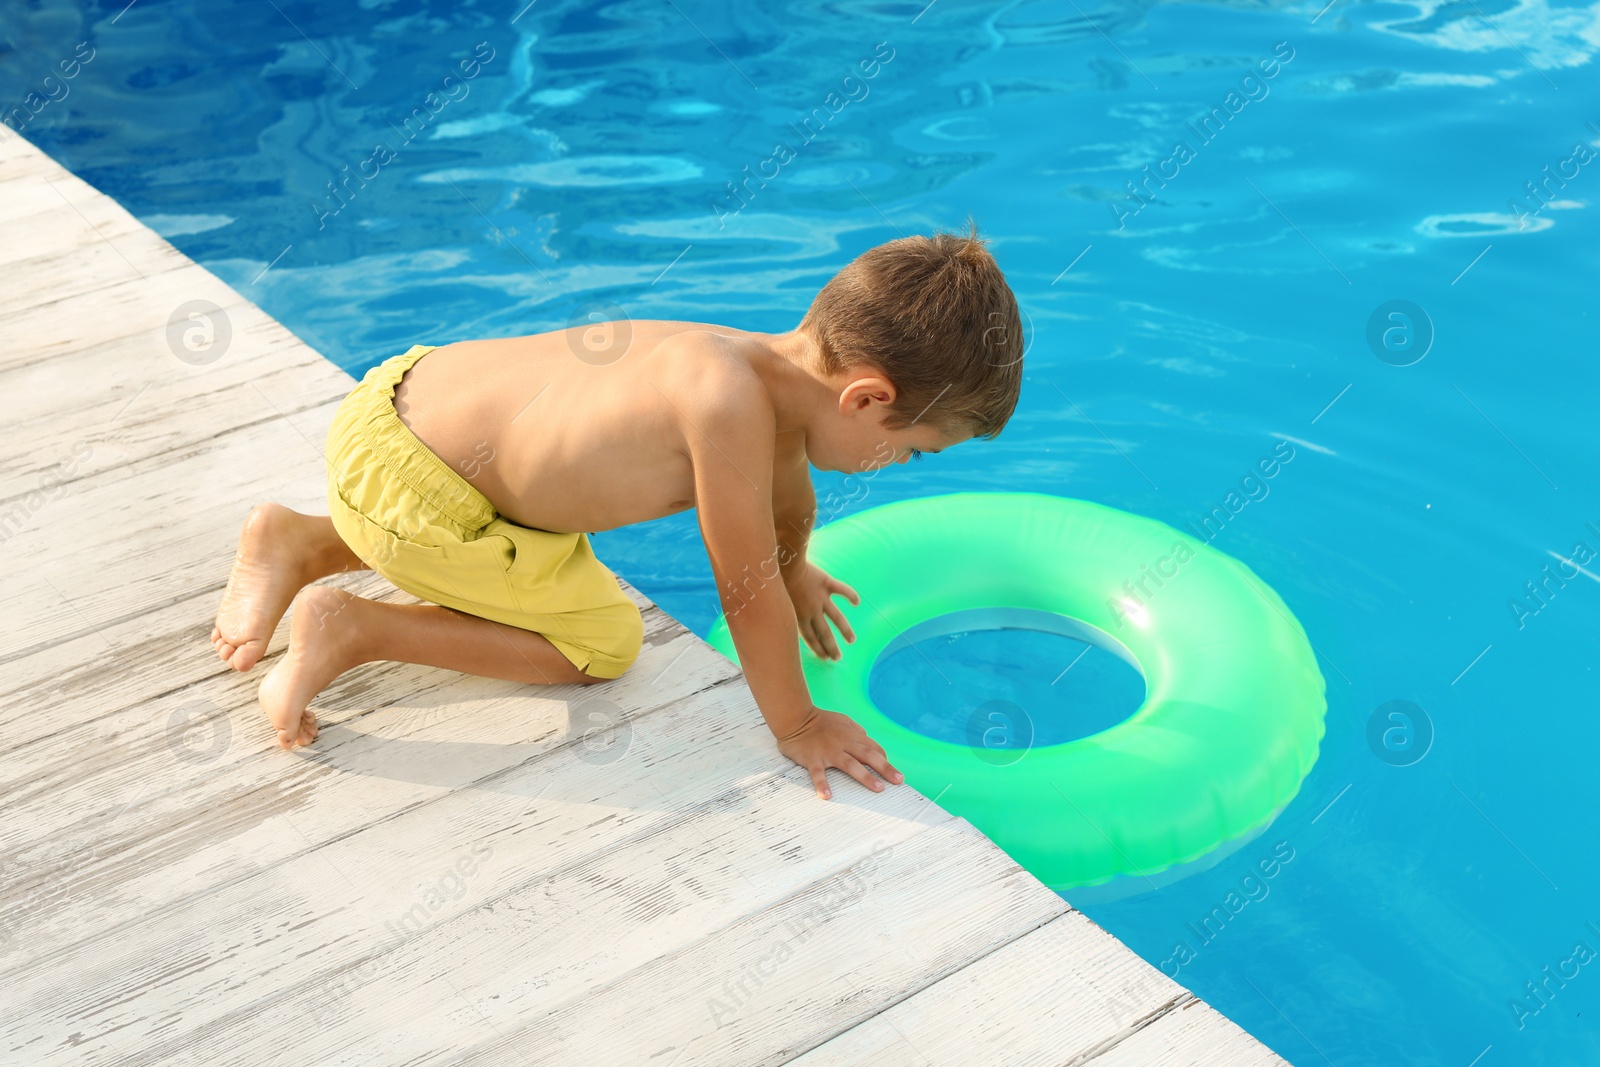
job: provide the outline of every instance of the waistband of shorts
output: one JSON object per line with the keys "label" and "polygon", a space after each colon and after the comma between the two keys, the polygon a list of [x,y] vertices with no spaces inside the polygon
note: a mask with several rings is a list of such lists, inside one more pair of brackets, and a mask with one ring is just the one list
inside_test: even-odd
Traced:
{"label": "waistband of shorts", "polygon": [[434,506],[445,517],[461,525],[465,531],[480,530],[499,515],[487,498],[421,442],[400,419],[393,402],[395,390],[408,368],[439,346],[413,345],[406,353],[392,357],[369,370],[351,395],[358,406],[356,427],[374,453],[397,475]]}

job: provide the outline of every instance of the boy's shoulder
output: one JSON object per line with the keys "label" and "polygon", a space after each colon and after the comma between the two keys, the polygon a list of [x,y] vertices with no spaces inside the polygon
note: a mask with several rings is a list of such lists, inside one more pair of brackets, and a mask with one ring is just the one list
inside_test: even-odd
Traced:
{"label": "boy's shoulder", "polygon": [[649,378],[655,392],[665,401],[666,415],[674,421],[686,455],[697,469],[703,461],[749,481],[746,469],[750,463],[769,464],[780,450],[777,404],[756,364],[761,352],[759,340],[752,336],[701,330],[687,330],[662,339],[649,354]]}
{"label": "boy's shoulder", "polygon": [[694,409],[725,414],[752,405],[762,405],[770,411],[773,401],[754,363],[759,353],[758,343],[751,335],[693,329],[676,332],[662,339],[651,352],[651,378],[675,401],[681,400]]}

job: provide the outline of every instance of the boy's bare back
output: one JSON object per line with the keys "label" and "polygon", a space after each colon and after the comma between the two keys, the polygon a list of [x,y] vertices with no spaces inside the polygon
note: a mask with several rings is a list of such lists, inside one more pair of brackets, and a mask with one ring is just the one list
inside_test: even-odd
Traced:
{"label": "boy's bare back", "polygon": [[512,338],[458,342],[439,347],[413,366],[396,390],[395,407],[403,422],[431,450],[478,489],[504,517],[520,525],[555,532],[594,532],[646,521],[695,507],[696,498],[685,408],[711,390],[742,386],[741,399],[760,401],[759,376],[738,371],[761,357],[762,346],[747,332],[703,323],[649,320],[575,328]]}

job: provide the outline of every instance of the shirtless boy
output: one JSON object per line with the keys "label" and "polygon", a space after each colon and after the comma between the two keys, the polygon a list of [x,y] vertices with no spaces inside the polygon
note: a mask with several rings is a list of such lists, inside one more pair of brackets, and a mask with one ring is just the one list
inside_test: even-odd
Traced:
{"label": "shirtless boy", "polygon": [[[586,535],[694,508],[749,688],[783,755],[808,769],[820,797],[831,796],[825,769],[838,768],[875,791],[904,778],[854,720],[812,704],[802,671],[797,636],[819,657],[841,656],[829,620],[849,642],[855,637],[833,595],[860,604],[855,590],[806,561],[805,549],[816,506],[808,469],[867,471],[999,432],[1012,414],[1020,391],[1023,338],[1017,303],[974,227],[968,235],[899,238],[860,254],[822,289],[795,331],[771,335],[694,322],[632,321],[518,337],[415,347],[370,370],[335,414],[327,445],[329,516],[304,515],[272,503],[257,506],[246,521],[211,640],[219,656],[237,671],[259,662],[282,616],[294,600],[289,649],[262,681],[258,697],[284,749],[311,743],[318,732],[310,701],[340,674],[367,661],[402,661],[526,683],[589,684],[617,678],[635,661],[643,640],[639,611],[591,549]],[[315,581],[337,572],[370,567],[427,604],[381,604]],[[783,581],[754,581],[776,562]]]}

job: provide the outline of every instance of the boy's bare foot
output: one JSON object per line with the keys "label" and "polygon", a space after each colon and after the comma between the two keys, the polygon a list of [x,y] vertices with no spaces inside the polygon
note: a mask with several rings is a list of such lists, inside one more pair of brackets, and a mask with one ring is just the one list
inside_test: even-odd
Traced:
{"label": "boy's bare foot", "polygon": [[359,617],[369,604],[357,596],[328,586],[309,586],[295,600],[288,651],[261,682],[257,698],[277,732],[280,747],[287,749],[311,743],[319,731],[314,713],[307,707],[312,699],[333,680],[360,661],[354,652]]}
{"label": "boy's bare foot", "polygon": [[332,572],[317,565],[343,548],[333,531],[330,519],[303,515],[279,504],[269,503],[256,506],[245,521],[228,585],[220,603],[211,639],[219,657],[236,670],[247,671],[262,658],[280,620],[298,590],[311,581]]}

